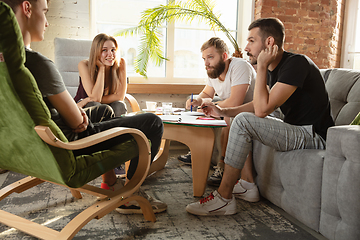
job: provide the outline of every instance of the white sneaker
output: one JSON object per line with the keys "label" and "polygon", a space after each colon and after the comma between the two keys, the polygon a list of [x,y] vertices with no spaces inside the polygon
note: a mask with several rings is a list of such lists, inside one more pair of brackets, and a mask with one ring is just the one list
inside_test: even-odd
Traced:
{"label": "white sneaker", "polygon": [[[138,190],[138,191],[134,193],[134,195],[138,195],[143,197],[149,201],[151,205],[154,212],[155,213],[159,213],[165,211],[167,208],[167,204],[156,199],[152,197],[147,194],[141,189]],[[122,214],[142,214],[142,210],[139,205],[137,201],[134,200],[127,203],[117,208],[116,207],[116,211]]]}
{"label": "white sneaker", "polygon": [[186,210],[188,212],[195,215],[207,216],[210,215],[229,215],[236,214],[236,201],[234,197],[234,195],[231,200],[227,201],[224,200],[216,190],[213,192],[208,196],[204,198],[197,202],[187,205]]}
{"label": "white sneaker", "polygon": [[241,184],[241,178],[235,185],[233,189],[233,196],[235,196],[237,198],[242,199],[249,202],[256,202],[260,200],[260,196],[259,193],[258,188],[255,184],[254,187],[251,189],[245,189]]}

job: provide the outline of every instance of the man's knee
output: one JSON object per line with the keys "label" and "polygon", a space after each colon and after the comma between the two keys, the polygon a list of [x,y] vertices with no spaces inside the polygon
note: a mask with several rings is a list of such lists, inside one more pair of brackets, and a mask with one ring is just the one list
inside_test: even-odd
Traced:
{"label": "man's knee", "polygon": [[143,113],[145,114],[136,115],[138,116],[142,119],[138,119],[142,121],[147,127],[152,128],[160,128],[162,131],[163,127],[163,123],[160,117],[152,113]]}
{"label": "man's knee", "polygon": [[234,120],[232,121],[237,125],[243,125],[253,121],[254,117],[255,118],[257,117],[253,114],[255,113],[247,112],[242,112],[235,116]]}

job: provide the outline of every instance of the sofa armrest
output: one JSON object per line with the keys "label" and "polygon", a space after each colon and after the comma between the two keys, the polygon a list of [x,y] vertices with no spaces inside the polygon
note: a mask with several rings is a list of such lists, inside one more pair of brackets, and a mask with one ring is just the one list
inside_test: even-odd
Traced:
{"label": "sofa armrest", "polygon": [[329,127],[327,137],[327,145],[324,163],[321,209],[320,226],[320,233],[330,239],[360,239],[360,200],[360,135],[360,126],[354,125],[347,125],[343,126]]}

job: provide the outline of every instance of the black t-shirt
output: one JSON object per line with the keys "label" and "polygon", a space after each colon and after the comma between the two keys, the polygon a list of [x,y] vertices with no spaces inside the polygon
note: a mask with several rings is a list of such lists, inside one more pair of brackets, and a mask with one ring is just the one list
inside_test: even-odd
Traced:
{"label": "black t-shirt", "polygon": [[311,59],[304,55],[290,53],[285,51],[281,60],[277,67],[272,71],[268,71],[268,84],[271,89],[274,86],[276,82],[279,82],[295,86],[298,86],[296,90],[280,108],[284,115],[284,122],[294,125],[313,125],[314,131],[320,135],[325,141],[328,128],[334,125],[333,119],[331,117],[329,100],[324,81],[318,68]]}

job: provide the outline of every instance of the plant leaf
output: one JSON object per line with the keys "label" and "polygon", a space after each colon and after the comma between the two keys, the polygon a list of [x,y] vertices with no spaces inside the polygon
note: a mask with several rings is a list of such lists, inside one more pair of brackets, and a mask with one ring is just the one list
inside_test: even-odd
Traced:
{"label": "plant leaf", "polygon": [[135,64],[135,70],[143,76],[147,78],[147,66],[150,59],[155,62],[156,65],[160,65],[164,60],[168,60],[164,55],[161,38],[162,32],[160,29],[164,27],[167,23],[181,20],[190,23],[196,19],[200,21],[205,22],[209,25],[210,29],[217,31],[222,31],[230,41],[236,51],[240,51],[239,47],[235,39],[230,32],[220,21],[220,13],[214,13],[215,3],[213,0],[189,0],[181,3],[171,2],[166,5],[160,5],[156,7],[147,9],[142,13],[140,22],[137,27],[122,30],[116,33],[115,36],[131,36],[135,34],[142,34],[140,41],[139,52]]}

